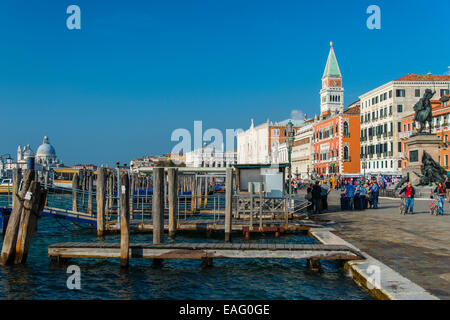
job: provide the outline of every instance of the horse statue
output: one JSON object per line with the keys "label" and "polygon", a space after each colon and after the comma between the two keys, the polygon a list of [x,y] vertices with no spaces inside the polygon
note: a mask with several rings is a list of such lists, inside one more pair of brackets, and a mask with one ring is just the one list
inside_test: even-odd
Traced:
{"label": "horse statue", "polygon": [[435,95],[436,91],[432,92],[431,89],[426,89],[423,96],[414,106],[415,115],[414,116],[414,120],[421,124],[416,133],[421,134],[427,122],[429,123],[430,133],[431,133],[432,110],[430,99]]}

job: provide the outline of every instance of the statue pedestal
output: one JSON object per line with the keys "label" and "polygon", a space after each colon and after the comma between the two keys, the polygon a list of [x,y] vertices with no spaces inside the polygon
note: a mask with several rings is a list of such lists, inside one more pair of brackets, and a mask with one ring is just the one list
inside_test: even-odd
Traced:
{"label": "statue pedestal", "polygon": [[431,156],[436,163],[439,163],[439,147],[441,140],[437,135],[433,134],[418,134],[410,137],[406,143],[405,143],[408,148],[408,154],[405,154],[409,161],[408,167],[402,170],[402,176],[405,177],[409,172],[409,178],[413,185],[417,184],[419,181],[419,177],[414,173],[422,174],[421,169],[423,153],[426,152]]}

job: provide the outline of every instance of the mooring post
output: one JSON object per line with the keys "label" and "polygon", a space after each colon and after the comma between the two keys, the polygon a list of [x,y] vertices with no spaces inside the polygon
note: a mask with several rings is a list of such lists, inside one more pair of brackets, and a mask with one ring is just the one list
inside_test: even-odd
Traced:
{"label": "mooring post", "polygon": [[[153,168],[153,186],[152,209],[153,231],[153,244],[159,244],[163,242],[164,228],[164,168]],[[156,266],[157,265],[161,264],[162,260],[160,259],[154,259],[153,262]]]}
{"label": "mooring post", "polygon": [[233,173],[232,168],[227,168],[226,170],[225,189],[225,241],[227,242],[231,242],[232,219],[232,195],[233,177]]}
{"label": "mooring post", "polygon": [[309,268],[313,271],[319,271],[320,269],[320,259],[314,258],[310,258],[308,259],[307,260],[307,264]]}
{"label": "mooring post", "polygon": [[168,189],[169,211],[169,237],[174,237],[176,233],[177,223],[177,211],[176,213],[177,208],[178,186],[178,170],[174,168],[168,168],[168,183],[169,191]]}
{"label": "mooring post", "polygon": [[28,252],[31,242],[32,237],[37,228],[37,223],[45,204],[47,193],[46,189],[41,189],[40,183],[33,180],[26,194],[17,237],[15,257],[14,263],[17,264],[26,263]]}
{"label": "mooring post", "polygon": [[26,170],[24,176],[22,184],[20,190],[16,193],[14,191],[13,197],[15,198],[13,207],[10,215],[8,224],[4,238],[3,243],[1,256],[0,260],[1,264],[9,264],[13,262],[15,254],[20,221],[24,204],[23,200],[31,184],[35,177],[34,170]]}
{"label": "mooring post", "polygon": [[137,178],[135,174],[130,174],[130,180],[131,178],[130,185],[130,200],[129,198],[130,206],[130,218],[133,219],[134,211],[134,200],[135,186]]}
{"label": "mooring post", "polygon": [[205,180],[205,184],[204,199],[203,206],[206,210],[207,207],[208,195],[208,188],[209,184],[208,181],[208,177],[206,176],[204,180]]}
{"label": "mooring post", "polygon": [[129,263],[129,201],[129,180],[128,173],[124,172],[120,177],[120,186],[119,190],[120,196],[120,213],[121,217],[120,222],[120,230],[121,234],[120,247],[120,263],[121,267],[128,267]]}
{"label": "mooring post", "polygon": [[20,168],[17,168],[13,169],[13,178],[12,203],[13,208],[14,206],[16,197],[13,195],[16,195],[18,193],[21,181],[22,181],[22,172]]}
{"label": "mooring post", "polygon": [[88,185],[88,213],[91,214],[93,213],[93,180],[94,176],[92,171],[91,171],[87,173]]}
{"label": "mooring post", "polygon": [[158,244],[163,242],[164,222],[164,168],[153,168],[153,187],[152,208],[153,230],[153,243]]}
{"label": "mooring post", "polygon": [[196,182],[195,173],[194,176],[191,177],[191,183],[190,181],[191,189],[191,212],[194,212],[196,208]]}
{"label": "mooring post", "polygon": [[96,192],[97,212],[97,236],[102,238],[104,231],[104,225],[105,209],[106,199],[105,195],[106,191],[106,168],[99,168],[97,171]]}
{"label": "mooring post", "polygon": [[72,209],[74,212],[78,212],[78,207],[77,202],[78,204],[77,190],[79,186],[79,177],[78,173],[75,173],[73,177],[72,184],[72,189],[73,205],[73,209]]}

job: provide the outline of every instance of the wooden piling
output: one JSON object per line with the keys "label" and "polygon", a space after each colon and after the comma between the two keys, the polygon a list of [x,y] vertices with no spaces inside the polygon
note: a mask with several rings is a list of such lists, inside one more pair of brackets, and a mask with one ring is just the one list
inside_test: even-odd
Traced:
{"label": "wooden piling", "polygon": [[307,260],[307,264],[309,268],[313,271],[319,271],[320,269],[320,259],[314,258],[310,258],[308,259]]}
{"label": "wooden piling", "polygon": [[93,183],[94,175],[92,171],[90,172],[89,172],[87,176],[88,188],[88,213],[91,214],[93,213]]}
{"label": "wooden piling", "polygon": [[11,212],[6,232],[4,237],[2,251],[0,261],[1,264],[9,264],[13,262],[15,254],[20,221],[24,203],[23,200],[31,184],[35,177],[34,170],[26,170],[24,175],[23,180],[21,187],[18,191],[13,193],[14,201],[14,205]]}
{"label": "wooden piling", "polygon": [[130,218],[133,219],[134,209],[134,199],[135,187],[137,182],[137,178],[135,174],[131,174],[130,177],[131,181],[130,182],[130,200],[129,198],[130,206]]}
{"label": "wooden piling", "polygon": [[13,187],[12,194],[13,192],[12,199],[12,204],[14,208],[14,206],[16,197],[14,195],[18,193],[21,181],[22,181],[22,171],[20,168],[17,168],[13,169]]}
{"label": "wooden piling", "polygon": [[120,217],[121,215],[120,224],[121,239],[120,242],[120,263],[121,267],[128,267],[129,263],[129,219],[130,215],[129,208],[129,180],[128,173],[123,173],[120,177],[120,186],[119,190],[120,196]]}
{"label": "wooden piling", "polygon": [[41,187],[39,182],[33,181],[32,182],[26,194],[24,203],[17,237],[16,248],[14,263],[19,264],[26,262],[29,249],[32,237],[37,228],[38,220],[45,205],[47,195],[47,191]]}
{"label": "wooden piling", "polygon": [[152,209],[153,231],[153,243],[158,244],[163,242],[164,222],[164,168],[153,168],[153,186]]}
{"label": "wooden piling", "polygon": [[233,173],[232,168],[228,168],[226,169],[225,190],[225,239],[226,243],[231,241],[232,219],[232,195],[233,177]]}
{"label": "wooden piling", "polygon": [[105,195],[106,191],[106,168],[99,168],[97,171],[96,192],[97,212],[97,236],[102,237],[104,232],[105,210],[106,199]]}
{"label": "wooden piling", "polygon": [[174,237],[176,233],[177,223],[177,214],[178,180],[178,170],[174,168],[168,168],[168,185],[169,191],[168,189],[169,212],[169,237]]}
{"label": "wooden piling", "polygon": [[72,209],[74,212],[78,212],[78,200],[77,191],[79,187],[79,177],[78,173],[75,173],[73,177],[72,184],[72,190],[73,204]]}

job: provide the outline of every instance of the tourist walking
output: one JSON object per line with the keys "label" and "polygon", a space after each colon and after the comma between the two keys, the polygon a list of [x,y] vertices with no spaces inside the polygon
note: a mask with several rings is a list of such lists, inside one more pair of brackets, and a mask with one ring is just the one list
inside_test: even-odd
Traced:
{"label": "tourist walking", "polygon": [[444,204],[446,193],[446,189],[445,184],[444,186],[440,181],[434,190],[434,192],[438,197],[438,202],[439,214],[444,215]]}
{"label": "tourist walking", "polygon": [[354,199],[355,191],[356,187],[351,183],[350,182],[349,184],[347,180],[345,183],[345,188],[344,193],[348,200],[348,204],[350,212],[351,211],[353,211],[354,203]]}
{"label": "tourist walking", "polygon": [[314,185],[313,185],[311,193],[312,195],[312,200],[314,208],[314,212],[315,214],[319,214],[321,213],[320,209],[321,201],[321,195],[322,189],[319,184],[319,182],[317,179]]}
{"label": "tourist walking", "polygon": [[378,209],[378,204],[379,190],[379,186],[376,180],[372,181],[371,189],[371,193],[373,201],[373,207],[374,209]]}
{"label": "tourist walking", "polygon": [[367,191],[365,186],[364,183],[360,183],[358,182],[357,192],[359,193],[360,211],[366,209],[366,195]]}
{"label": "tourist walking", "polygon": [[328,208],[328,204],[327,197],[331,190],[328,185],[324,182],[323,181],[323,185],[321,187],[321,196],[322,208],[323,210],[327,210]]}
{"label": "tourist walking", "polygon": [[405,193],[405,214],[407,214],[409,209],[411,214],[413,214],[414,200],[415,193],[415,189],[412,185],[410,181],[408,181],[407,186],[406,186],[398,193],[400,194]]}

